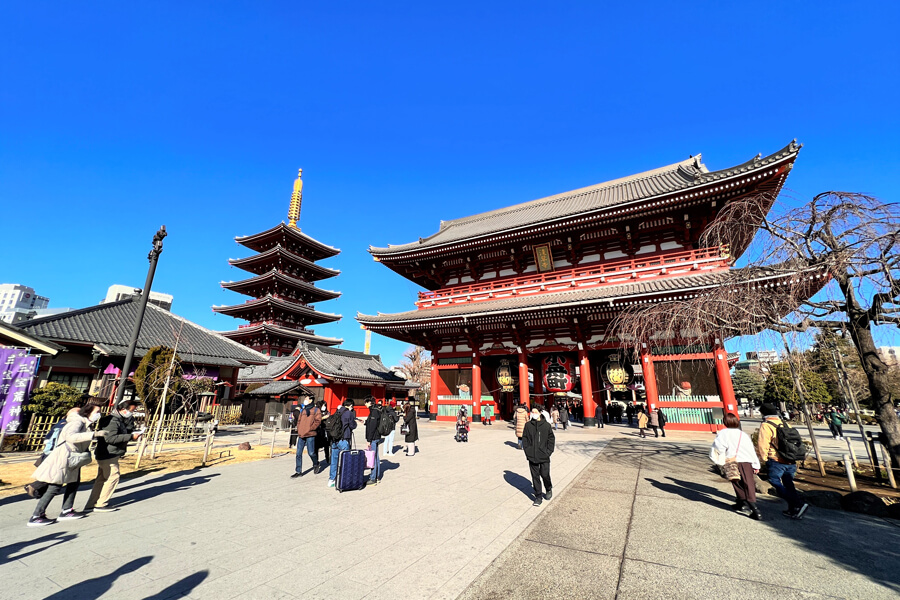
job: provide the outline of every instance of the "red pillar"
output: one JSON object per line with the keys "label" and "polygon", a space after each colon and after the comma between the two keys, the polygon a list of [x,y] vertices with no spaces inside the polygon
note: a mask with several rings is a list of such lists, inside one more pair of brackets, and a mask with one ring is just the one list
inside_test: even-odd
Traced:
{"label": "red pillar", "polygon": [[437,415],[438,406],[437,401],[439,375],[435,356],[432,356],[430,393],[428,406],[429,418],[431,420],[435,420]]}
{"label": "red pillar", "polygon": [[648,351],[641,354],[641,364],[644,377],[646,395],[647,397],[648,410],[656,410],[659,399],[659,395],[652,356]]}
{"label": "red pillar", "polygon": [[581,384],[582,398],[584,413],[584,427],[589,427],[597,425],[596,411],[597,407],[593,393],[592,371],[587,352],[583,348],[579,350],[579,357],[580,363],[579,372]]}
{"label": "red pillar", "polygon": [[539,401],[549,411],[554,403],[554,396],[550,395],[545,395],[546,391],[543,386],[543,365],[540,353],[537,356],[537,364],[534,372],[533,387],[533,394],[540,397]]}
{"label": "red pillar", "polygon": [[519,388],[520,402],[530,409],[529,386],[528,376],[529,374],[527,360],[527,356],[524,347],[518,356],[519,360]]}
{"label": "red pillar", "polygon": [[472,420],[473,422],[481,420],[481,413],[480,408],[481,404],[482,386],[480,356],[477,352],[473,353],[472,374],[472,387],[473,411]]}
{"label": "red pillar", "polygon": [[737,405],[727,359],[727,351],[723,348],[716,348],[715,353],[715,362],[717,378],[719,386],[720,396],[724,406],[725,412],[737,414]]}

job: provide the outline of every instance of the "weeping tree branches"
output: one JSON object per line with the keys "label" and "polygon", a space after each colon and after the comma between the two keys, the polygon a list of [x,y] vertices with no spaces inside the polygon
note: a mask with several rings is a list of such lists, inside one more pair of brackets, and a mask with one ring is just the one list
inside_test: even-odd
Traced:
{"label": "weeping tree branches", "polygon": [[[642,344],[664,339],[698,343],[772,330],[783,333],[806,331],[811,329],[846,331],[852,340],[867,378],[881,426],[895,454],[900,454],[900,421],[895,413],[889,388],[888,368],[877,354],[872,329],[877,325],[900,325],[900,209],[897,204],[885,203],[864,194],[833,191],[819,194],[809,203],[770,219],[767,213],[773,202],[769,195],[743,197],[727,204],[704,232],[700,242],[703,247],[729,245],[739,252],[748,247],[748,265],[723,274],[719,283],[661,303],[637,305],[621,314],[611,326],[612,332],[638,349]],[[745,242],[750,231],[757,232],[751,244]]]}

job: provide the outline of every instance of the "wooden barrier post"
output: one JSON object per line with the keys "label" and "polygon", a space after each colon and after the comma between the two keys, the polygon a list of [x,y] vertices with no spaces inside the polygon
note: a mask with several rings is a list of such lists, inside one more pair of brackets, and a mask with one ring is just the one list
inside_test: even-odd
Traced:
{"label": "wooden barrier post", "polygon": [[843,455],[843,460],[851,492],[857,492],[857,486],[850,457],[847,453]]}
{"label": "wooden barrier post", "polygon": [[893,489],[897,489],[897,483],[893,471],[893,466],[890,453],[886,447],[886,445],[882,443],[881,445],[882,451],[882,456],[886,469],[888,480],[890,485]]}
{"label": "wooden barrier post", "polygon": [[277,426],[273,426],[273,433],[270,451],[270,457],[271,459],[274,455],[274,448],[276,439],[277,429],[278,431]]}
{"label": "wooden barrier post", "polygon": [[849,437],[845,438],[852,461],[855,468],[858,468],[858,462]]}

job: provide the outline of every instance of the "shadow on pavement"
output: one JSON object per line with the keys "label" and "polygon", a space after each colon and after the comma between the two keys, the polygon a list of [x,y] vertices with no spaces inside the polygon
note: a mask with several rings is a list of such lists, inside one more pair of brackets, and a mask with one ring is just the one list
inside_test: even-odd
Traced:
{"label": "shadow on pavement", "polygon": [[14,494],[0,498],[0,506],[2,506],[25,500],[33,499],[25,493]]}
{"label": "shadow on pavement", "polygon": [[155,594],[144,598],[144,600],[167,600],[174,598],[186,596],[208,577],[209,572],[205,570],[190,575]]}
{"label": "shadow on pavement", "polygon": [[[168,493],[180,491],[205,483],[221,474],[216,473],[212,473],[178,480],[165,484],[156,486],[146,487],[115,497],[113,503],[117,506],[121,506],[126,504],[130,504],[153,497],[157,497]],[[179,474],[184,475],[184,471]]]}
{"label": "shadow on pavement", "polygon": [[517,443],[512,441],[505,441],[504,444],[515,449],[519,449]]}
{"label": "shadow on pavement", "polygon": [[[730,504],[719,500],[707,493],[696,488],[701,488],[714,489],[706,486],[696,486],[698,485],[686,486],[673,479],[674,484],[664,483],[651,478],[644,479],[659,490],[680,496],[688,500],[701,502],[717,508],[729,508]],[[716,496],[721,495],[716,489]]]}
{"label": "shadow on pavement", "polygon": [[133,560],[121,566],[108,575],[86,580],[71,586],[45,598],[45,600],[92,600],[98,598],[110,590],[114,581],[121,576],[137,570],[152,561],[153,557],[148,556]]}
{"label": "shadow on pavement", "polygon": [[[0,547],[0,565],[13,560],[19,560],[33,555],[57,545],[76,538],[78,534],[69,534],[58,532],[36,538]],[[47,543],[47,545],[19,554],[20,551],[30,546],[36,546]]]}
{"label": "shadow on pavement", "polygon": [[138,472],[141,474],[133,474],[129,473],[128,476],[123,476],[123,481],[127,481],[128,485],[120,485],[115,489],[120,492],[134,489],[148,485],[153,485],[186,475],[196,473],[200,469],[194,469],[179,471],[172,471],[164,474],[152,479],[143,479],[133,482],[130,480],[139,478],[152,473],[160,469],[155,469]]}
{"label": "shadow on pavement", "polygon": [[508,484],[524,493],[527,497],[531,498],[533,491],[532,482],[528,479],[517,473],[507,470],[504,473],[504,479]]}

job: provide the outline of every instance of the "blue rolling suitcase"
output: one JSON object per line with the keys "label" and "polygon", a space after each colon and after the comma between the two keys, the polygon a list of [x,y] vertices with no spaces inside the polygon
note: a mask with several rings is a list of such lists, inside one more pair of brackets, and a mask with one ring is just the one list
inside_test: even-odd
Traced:
{"label": "blue rolling suitcase", "polygon": [[366,486],[366,479],[364,473],[366,466],[366,458],[364,450],[342,450],[339,455],[336,488],[339,492],[362,489]]}

